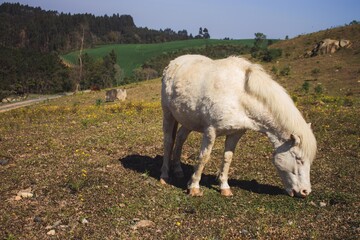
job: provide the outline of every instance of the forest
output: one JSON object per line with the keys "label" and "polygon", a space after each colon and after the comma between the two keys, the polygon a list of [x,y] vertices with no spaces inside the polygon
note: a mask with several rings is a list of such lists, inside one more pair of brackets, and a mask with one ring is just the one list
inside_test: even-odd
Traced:
{"label": "forest", "polygon": [[[60,13],[56,11],[46,11],[38,7],[18,4],[4,3],[0,5],[0,52],[1,56],[0,63],[0,100],[12,95],[47,94],[62,92],[76,91],[94,88],[99,89],[112,87],[127,83],[158,77],[171,59],[183,54],[202,54],[214,58],[226,57],[235,53],[240,54],[251,53],[252,56],[264,61],[270,61],[281,54],[278,49],[269,51],[266,47],[271,44],[272,40],[266,40],[266,36],[261,33],[256,33],[253,47],[242,45],[235,46],[225,45],[211,46],[207,44],[204,48],[191,48],[170,52],[159,52],[159,56],[150,59],[132,72],[130,76],[126,75],[117,61],[118,57],[114,51],[110,50],[102,58],[94,58],[81,50],[103,45],[116,44],[142,44],[161,43],[193,39],[203,39],[207,41],[210,37],[209,30],[205,27],[200,27],[198,34],[194,37],[184,29],[177,32],[169,28],[157,30],[137,27],[132,16],[115,14],[111,15],[97,16],[90,14],[78,14]],[[74,51],[80,51],[77,62],[70,65],[59,56]]]}
{"label": "forest", "polygon": [[56,11],[45,11],[38,7],[34,8],[27,5],[4,3],[0,6],[0,45],[6,47],[29,48],[43,52],[67,52],[75,49],[79,49],[83,35],[84,37],[84,47],[89,48],[95,45],[101,44],[118,43],[154,43],[178,40],[190,39],[185,29],[177,32],[170,29],[160,30],[153,30],[146,28],[140,28],[135,25],[133,18],[129,15],[124,15],[114,14],[111,16],[95,16],[91,14],[75,14],[59,13]]}
{"label": "forest", "polygon": [[[0,53],[1,57],[0,62],[0,99],[12,94],[40,93],[44,94],[74,90],[76,83],[88,81],[77,76],[77,68],[67,68],[61,60],[59,54],[83,48],[90,48],[98,44],[155,43],[188,39],[193,37],[185,30],[175,31],[171,29],[157,30],[137,27],[130,15],[113,14],[112,16],[95,16],[91,14],[79,14],[59,13],[55,11],[46,11],[38,7],[33,7],[16,3],[2,3],[0,7]],[[89,69],[97,65],[96,69],[103,69],[99,72],[111,72],[104,77],[97,78],[108,79],[108,75],[113,76],[113,68],[119,67],[109,65],[108,58],[95,62],[85,56]],[[117,80],[111,79],[102,84],[95,82],[103,87],[109,87],[109,83]],[[83,87],[89,87],[90,83],[85,83]]]}

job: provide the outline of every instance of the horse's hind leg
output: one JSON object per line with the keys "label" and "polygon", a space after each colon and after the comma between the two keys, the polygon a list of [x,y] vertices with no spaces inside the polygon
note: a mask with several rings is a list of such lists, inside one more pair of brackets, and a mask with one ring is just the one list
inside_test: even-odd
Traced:
{"label": "horse's hind leg", "polygon": [[166,184],[169,179],[169,164],[173,149],[176,135],[177,127],[178,123],[172,115],[170,111],[168,111],[164,110],[163,119],[163,135],[164,133],[163,140],[164,148],[163,163],[161,168],[161,172],[160,181],[162,184]]}
{"label": "horse's hind leg", "polygon": [[221,194],[224,196],[231,196],[233,195],[230,189],[230,187],[228,183],[228,174],[230,166],[236,146],[238,142],[241,137],[245,132],[246,131],[242,131],[240,132],[235,134],[229,135],[226,136],[225,144],[224,157],[221,168],[219,177],[218,178],[220,182],[220,186]]}
{"label": "horse's hind leg", "polygon": [[200,191],[200,187],[199,183],[201,179],[201,175],[204,168],[207,162],[209,161],[211,152],[215,141],[216,136],[215,129],[213,128],[208,128],[204,133],[202,142],[200,154],[199,158],[199,162],[196,168],[188,185],[189,193],[189,195],[194,196],[202,196],[202,192]]}
{"label": "horse's hind leg", "polygon": [[182,149],[183,145],[187,138],[191,130],[189,130],[183,126],[181,126],[178,131],[177,134],[176,138],[174,151],[173,156],[172,166],[171,166],[173,169],[175,177],[180,178],[181,178],[184,176],[183,171],[181,167],[181,163],[180,161]]}

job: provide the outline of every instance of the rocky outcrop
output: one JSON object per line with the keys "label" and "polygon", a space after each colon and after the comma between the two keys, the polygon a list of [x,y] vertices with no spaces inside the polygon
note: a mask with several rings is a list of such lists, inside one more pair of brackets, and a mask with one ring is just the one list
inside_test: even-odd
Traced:
{"label": "rocky outcrop", "polygon": [[324,39],[316,44],[312,50],[305,53],[305,57],[313,57],[319,55],[326,54],[330,54],[334,53],[341,48],[349,48],[352,44],[350,40],[340,39],[342,40]]}
{"label": "rocky outcrop", "polygon": [[121,101],[123,101],[125,100],[127,96],[126,89],[122,90],[123,89],[112,89],[107,91],[106,92],[106,102],[112,102],[116,100],[117,99]]}

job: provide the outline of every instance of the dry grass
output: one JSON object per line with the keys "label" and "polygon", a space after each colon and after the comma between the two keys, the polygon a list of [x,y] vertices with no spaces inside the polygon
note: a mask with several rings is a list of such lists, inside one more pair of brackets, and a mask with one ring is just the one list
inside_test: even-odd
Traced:
{"label": "dry grass", "polygon": [[[234,196],[230,198],[220,196],[215,177],[222,157],[224,138],[218,139],[214,147],[211,162],[207,165],[201,182],[204,192],[203,198],[191,198],[186,195],[186,180],[175,182],[168,186],[161,186],[158,181],[162,159],[162,141],[160,95],[160,79],[126,86],[129,99],[122,103],[104,103],[105,92],[81,94],[61,98],[33,106],[1,113],[0,118],[0,239],[235,239],[358,239],[360,234],[360,180],[359,176],[360,128],[360,99],[357,94],[358,84],[351,80],[358,78],[359,54],[353,49],[351,53],[344,50],[330,56],[321,56],[309,59],[298,58],[294,55],[284,56],[277,65],[291,64],[290,76],[277,78],[291,93],[307,121],[311,121],[318,143],[318,154],[312,168],[313,193],[306,199],[291,198],[283,194],[282,185],[271,163],[272,148],[265,136],[249,131],[240,142],[231,169],[230,175]],[[182,162],[187,180],[190,176],[199,151],[200,135],[192,132],[184,147]],[[325,94],[313,94],[313,84],[307,94],[300,90],[304,80],[315,78],[324,85]],[[16,201],[15,197],[19,191],[31,187],[34,196]],[[147,228],[135,227],[139,220],[148,220],[152,222]],[[56,231],[54,236],[47,235],[51,228]],[[353,96],[345,96],[351,89]],[[264,66],[271,69],[273,64]],[[82,223],[85,218],[89,223]]]}
{"label": "dry grass", "polygon": [[[268,140],[260,134],[249,132],[240,142],[231,171],[231,183],[235,196],[231,198],[221,198],[215,179],[223,149],[223,139],[218,139],[210,162],[206,169],[202,182],[205,194],[203,198],[189,198],[185,192],[186,180],[164,187],[158,183],[162,158],[161,108],[159,103],[160,81],[156,80],[127,87],[131,99],[123,103],[106,103],[96,104],[96,100],[104,97],[104,92],[84,94],[55,100],[39,105],[0,114],[0,155],[10,160],[8,164],[0,167],[2,179],[0,191],[0,231],[2,239],[44,239],[48,238],[67,239],[193,239],[270,238],[287,239],[310,238],[318,239],[331,238],[356,238],[359,233],[359,149],[359,102],[357,98],[322,97],[323,105],[319,105],[320,97],[299,97],[298,104],[308,120],[312,121],[319,144],[319,153],[312,169],[313,194],[307,199],[290,198],[282,193],[282,186],[270,161],[272,150]],[[199,134],[192,133],[184,146],[183,167],[188,178],[196,161],[200,142]],[[17,191],[32,187],[34,197],[15,201]],[[133,229],[134,224],[140,219],[153,221],[154,225],[149,227]],[[55,228],[55,237],[48,236],[46,227],[51,226],[58,221],[62,222]],[[90,223],[81,224],[83,217]]]}
{"label": "dry grass", "polygon": [[[287,66],[290,66],[290,75],[285,77],[279,76],[276,77],[286,88],[292,91],[299,91],[304,81],[309,81],[313,90],[318,84],[322,85],[325,93],[331,95],[340,96],[353,95],[360,96],[360,25],[349,26],[326,30],[306,35],[299,36],[290,40],[278,42],[271,46],[273,48],[279,48],[283,49],[283,57],[275,63],[271,63],[266,66],[269,71],[274,67],[280,71],[282,69]],[[312,49],[316,43],[326,38],[337,39],[346,39],[351,40],[353,44],[350,49],[340,49],[337,53],[326,55],[322,55],[310,58],[303,58],[304,53]]]}

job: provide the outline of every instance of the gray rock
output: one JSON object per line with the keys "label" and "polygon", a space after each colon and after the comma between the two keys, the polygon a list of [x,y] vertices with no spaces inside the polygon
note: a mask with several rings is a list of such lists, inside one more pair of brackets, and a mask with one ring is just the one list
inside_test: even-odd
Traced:
{"label": "gray rock", "polygon": [[8,164],[10,160],[8,159],[2,158],[4,159],[0,159],[0,165],[4,166]]}

